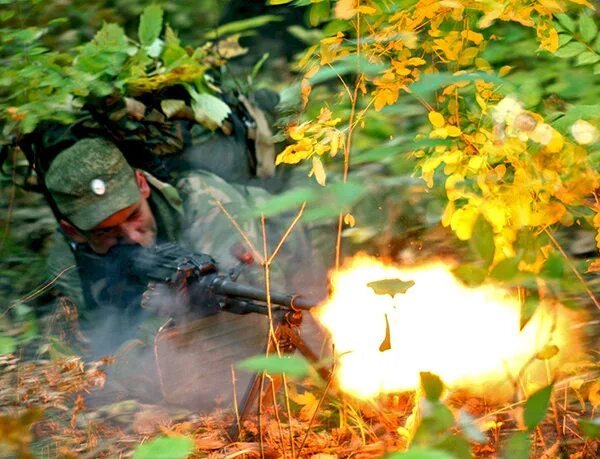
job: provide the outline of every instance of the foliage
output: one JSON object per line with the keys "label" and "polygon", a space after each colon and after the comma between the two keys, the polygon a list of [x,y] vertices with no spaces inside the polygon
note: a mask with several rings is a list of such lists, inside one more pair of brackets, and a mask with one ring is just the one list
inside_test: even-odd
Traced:
{"label": "foliage", "polygon": [[[306,105],[311,88],[310,79],[321,68],[347,62],[354,55],[357,73],[354,87],[340,74],[353,108],[343,130],[330,131],[331,107],[322,107],[317,121],[306,121],[288,130],[294,143],[278,156],[278,162],[296,163],[310,158],[319,183],[325,184],[320,159],[324,154],[335,157],[340,146],[349,155],[352,132],[358,123],[364,123],[369,110],[381,111],[387,106],[397,103],[402,93],[415,97],[428,109],[427,123],[418,128],[416,139],[425,138],[450,140],[450,144],[412,151],[423,178],[430,187],[434,186],[436,171],[443,167],[447,204],[441,219],[443,224],[452,228],[459,239],[468,240],[476,233],[475,248],[488,268],[510,258],[521,270],[539,272],[545,257],[539,252],[524,259],[516,253],[515,244],[521,231],[545,228],[558,223],[569,225],[582,214],[590,217],[594,209],[585,199],[591,196],[598,185],[598,175],[589,161],[586,146],[598,140],[595,126],[583,120],[572,126],[572,142],[534,111],[525,109],[518,99],[502,94],[508,92],[500,84],[512,68],[505,66],[496,71],[484,57],[497,21],[515,22],[536,29],[540,55],[545,56],[566,45],[566,36],[582,41],[596,39],[597,27],[588,12],[582,11],[577,22],[564,13],[568,5],[540,3],[525,7],[519,2],[505,6],[467,2],[450,5],[421,1],[403,9],[375,1],[356,3],[338,2],[334,13],[337,19],[351,21],[354,31],[337,23],[336,32],[310,49],[304,60],[307,70],[300,89]],[[363,69],[363,62],[383,67],[373,74]],[[510,270],[502,269],[495,274],[506,280],[513,277]],[[572,22],[571,36],[563,24]],[[338,116],[333,119],[338,126],[342,119]],[[340,142],[342,131],[347,138]]]}
{"label": "foliage", "polygon": [[285,374],[296,377],[302,377],[308,374],[310,367],[308,363],[304,358],[297,356],[284,356],[272,355],[266,356],[262,355],[249,358],[239,363],[238,366],[243,369],[253,372],[260,372],[265,371],[270,374]]}
{"label": "foliage", "polygon": [[[134,97],[182,84],[191,99],[191,118],[212,129],[221,127],[229,108],[215,96],[216,89],[205,75],[207,71],[224,63],[225,59],[246,52],[236,42],[235,38],[216,44],[209,42],[195,49],[185,48],[169,25],[163,23],[163,10],[157,6],[151,6],[144,10],[140,20],[137,40],[129,39],[119,24],[105,23],[92,40],[69,52],[51,51],[41,43],[48,30],[37,27],[25,29],[3,29],[3,40],[0,55],[4,63],[4,72],[0,84],[0,109],[4,141],[32,132],[41,122],[73,123],[86,117],[85,105],[110,97]],[[173,109],[178,101],[174,99],[162,107],[167,118],[179,115],[185,108],[185,102]],[[144,110],[131,101],[127,107],[136,116],[144,117]]]}
{"label": "foliage", "polygon": [[136,449],[133,456],[134,459],[184,459],[190,455],[194,449],[194,443],[191,438],[175,437],[158,437],[147,443],[139,445]]}

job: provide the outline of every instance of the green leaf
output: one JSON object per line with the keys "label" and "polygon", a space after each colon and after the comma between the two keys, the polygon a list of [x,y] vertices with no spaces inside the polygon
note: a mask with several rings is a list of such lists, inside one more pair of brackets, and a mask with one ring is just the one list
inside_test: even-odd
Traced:
{"label": "green leaf", "polygon": [[443,391],[444,385],[440,377],[432,373],[428,372],[421,372],[420,374],[421,386],[425,393],[427,400],[432,401],[438,401]]}
{"label": "green leaf", "polygon": [[495,250],[495,246],[492,226],[483,216],[479,216],[473,227],[473,233],[470,242],[473,249],[484,261],[486,267],[490,266],[493,261]]}
{"label": "green leaf", "polygon": [[426,400],[421,400],[422,410],[421,409],[422,419],[418,426],[413,439],[414,446],[425,446],[436,445],[440,440],[440,436],[447,434],[454,424],[454,417],[451,410],[445,405],[438,401],[433,402]]}
{"label": "green leaf", "polygon": [[411,449],[405,452],[398,453],[394,453],[389,455],[384,456],[384,459],[455,459],[457,457],[445,451],[436,449],[411,448]]}
{"label": "green leaf", "polygon": [[600,418],[590,420],[582,419],[578,420],[579,427],[584,436],[591,439],[600,439]]}
{"label": "green leaf", "polygon": [[134,452],[133,459],[184,459],[190,455],[194,450],[194,443],[193,439],[185,437],[167,437],[161,436],[147,443],[138,446]]}
{"label": "green leaf", "polygon": [[589,43],[597,36],[598,28],[592,16],[584,13],[579,16],[578,26],[581,36],[583,40]]}
{"label": "green leaf", "polygon": [[558,14],[554,17],[556,17],[560,24],[561,25],[567,30],[571,32],[574,32],[576,28],[577,24],[576,23],[571,17],[566,14]]}
{"label": "green leaf", "polygon": [[573,38],[571,35],[567,34],[559,34],[559,43],[558,41],[559,48],[562,47],[572,40]]}
{"label": "green leaf", "polygon": [[593,74],[595,75],[600,74],[600,64],[596,64],[593,69]]}
{"label": "green leaf", "polygon": [[575,56],[581,53],[587,49],[583,43],[571,41],[564,46],[558,49],[554,54],[556,57],[563,58],[570,58]]}
{"label": "green leaf", "polygon": [[593,48],[595,51],[600,53],[600,34],[596,39],[593,45]]}
{"label": "green leaf", "polygon": [[261,15],[249,19],[245,19],[228,23],[218,27],[218,28],[204,35],[205,39],[223,38],[224,35],[234,34],[260,27],[271,22],[281,21],[282,17],[275,15]]}
{"label": "green leaf", "polygon": [[524,328],[533,316],[535,313],[539,304],[539,295],[537,291],[527,291],[525,300],[521,303],[520,316],[520,331]]}
{"label": "green leaf", "polygon": [[118,50],[126,52],[129,45],[127,38],[123,29],[119,25],[111,23],[105,23],[102,27],[96,34],[93,39],[93,41],[99,48],[107,48],[111,50]]}
{"label": "green leaf", "polygon": [[6,336],[0,336],[0,355],[5,354],[10,354],[14,352],[16,350],[17,344],[16,340],[12,337]]}
{"label": "green leaf", "polygon": [[259,355],[244,360],[238,364],[238,367],[247,370],[254,372],[260,372],[265,371],[270,374],[286,374],[291,376],[300,378],[308,374],[310,366],[304,358],[292,355],[285,355],[280,357],[276,355]]}
{"label": "green leaf", "polygon": [[501,261],[491,270],[490,276],[494,279],[501,281],[508,281],[512,279],[519,273],[518,266],[520,260],[516,257],[512,257]]}
{"label": "green leaf", "polygon": [[525,404],[524,415],[523,414],[525,424],[530,431],[534,430],[537,426],[545,417],[550,401],[551,393],[552,395],[553,385],[549,385],[537,391],[529,397]]}
{"label": "green leaf", "polygon": [[144,9],[140,19],[138,34],[139,40],[143,47],[150,47],[159,37],[162,29],[163,11],[161,7],[157,5],[150,5]]}
{"label": "green leaf", "polygon": [[369,287],[378,295],[383,295],[387,294],[393,297],[398,293],[403,294],[410,288],[415,285],[415,282],[411,280],[406,281],[396,278],[389,279],[384,279],[376,281],[370,282],[366,285]]}
{"label": "green leaf", "polygon": [[555,279],[559,279],[563,278],[565,270],[565,264],[564,260],[560,254],[552,253],[548,258],[545,263],[541,273],[543,277]]}
{"label": "green leaf", "polygon": [[474,287],[480,285],[485,279],[487,274],[487,270],[480,267],[480,266],[472,264],[461,264],[456,268],[452,271],[455,277],[457,277],[464,284],[469,287]]}
{"label": "green leaf", "polygon": [[260,70],[269,57],[270,55],[268,52],[263,54],[261,58],[255,63],[250,74],[250,81],[254,81]]}
{"label": "green leaf", "polygon": [[330,6],[328,2],[320,2],[318,3],[314,3],[310,6],[308,14],[309,23],[311,27],[316,27],[323,22],[327,20],[331,17],[331,10]]}
{"label": "green leaf", "polygon": [[504,459],[530,459],[531,440],[529,435],[527,432],[519,431],[510,435],[504,446],[501,456]]}
{"label": "green leaf", "polygon": [[212,130],[214,130],[222,126],[223,122],[231,112],[230,108],[227,104],[217,97],[207,93],[198,94],[193,94],[192,109],[194,114],[195,120],[199,123]]}
{"label": "green leaf", "polygon": [[442,441],[436,444],[436,448],[446,451],[451,454],[455,457],[461,459],[472,459],[473,455],[469,441],[465,438],[461,436],[455,435],[448,435]]}
{"label": "green leaf", "polygon": [[526,228],[519,231],[515,243],[515,247],[517,254],[521,259],[527,263],[534,263],[537,259],[539,251],[539,245],[538,240],[536,236],[531,230]]}
{"label": "green leaf", "polygon": [[593,52],[589,51],[585,51],[580,54],[577,57],[576,61],[576,65],[584,65],[593,64],[599,61],[600,61],[600,56],[597,54]]}

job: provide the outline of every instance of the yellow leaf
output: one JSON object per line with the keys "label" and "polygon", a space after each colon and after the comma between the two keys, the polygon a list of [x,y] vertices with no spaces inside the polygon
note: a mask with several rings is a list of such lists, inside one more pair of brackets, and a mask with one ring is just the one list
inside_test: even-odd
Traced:
{"label": "yellow leaf", "polygon": [[474,224],[479,214],[478,210],[472,206],[468,205],[459,209],[452,215],[451,222],[451,227],[452,229],[460,240],[467,240],[471,238]]}
{"label": "yellow leaf", "polygon": [[398,95],[398,91],[393,91],[389,89],[385,88],[378,88],[374,94],[374,107],[376,111],[380,111],[385,105],[390,105],[396,102]]}
{"label": "yellow leaf", "polygon": [[307,78],[303,78],[301,82],[301,94],[303,105],[305,108],[308,102],[308,98],[311,92],[312,88],[308,79]]}
{"label": "yellow leaf", "polygon": [[320,66],[318,65],[314,65],[305,73],[304,78],[308,79],[315,75],[320,68]]}
{"label": "yellow leaf", "polygon": [[357,12],[356,8],[357,0],[338,0],[335,7],[334,14],[337,19],[348,20],[354,17]]}
{"label": "yellow leaf", "polygon": [[596,259],[598,260],[595,260],[588,265],[587,273],[597,272],[600,271],[600,259]]}
{"label": "yellow leaf", "polygon": [[458,61],[459,65],[461,65],[465,66],[470,64],[475,58],[478,54],[480,50],[476,47],[468,47],[460,52],[458,55]]}
{"label": "yellow leaf", "polygon": [[355,225],[355,219],[351,213],[347,213],[344,217],[344,223],[349,226],[352,227],[356,226]]}
{"label": "yellow leaf", "polygon": [[461,32],[461,36],[466,39],[471,41],[477,45],[481,43],[483,39],[483,35],[479,33],[469,30],[464,30]]}
{"label": "yellow leaf", "polygon": [[554,345],[547,344],[536,354],[536,358],[540,360],[548,360],[558,354],[559,350],[558,346]]}
{"label": "yellow leaf", "polygon": [[297,394],[290,393],[290,398],[296,403],[302,407],[300,412],[300,416],[301,420],[305,421],[309,421],[313,416],[317,408],[319,403],[316,397],[310,392],[307,391],[301,394]]}
{"label": "yellow leaf", "polygon": [[588,398],[590,402],[594,408],[600,406],[600,380],[596,380],[592,386],[590,388],[588,394]]}
{"label": "yellow leaf", "polygon": [[362,5],[358,8],[358,12],[363,13],[361,14],[371,15],[375,14],[377,12],[376,8],[364,5]]}
{"label": "yellow leaf", "polygon": [[455,205],[453,201],[450,201],[447,205],[442,216],[441,220],[442,226],[446,227],[450,225],[451,219],[455,211]]}
{"label": "yellow leaf", "polygon": [[423,59],[418,57],[413,57],[409,59],[408,60],[405,64],[405,65],[410,66],[416,66],[423,65],[427,62]]}
{"label": "yellow leaf", "polygon": [[446,139],[448,136],[448,131],[447,129],[442,127],[443,128],[438,128],[433,130],[429,135],[430,138],[437,139]]}
{"label": "yellow leaf", "polygon": [[312,156],[312,169],[311,173],[314,173],[316,181],[322,186],[325,186],[326,182],[326,175],[323,164],[318,156]]}
{"label": "yellow leaf", "polygon": [[446,128],[447,134],[450,137],[457,137],[461,135],[462,134],[461,130],[457,127],[452,125],[448,125]]}
{"label": "yellow leaf", "polygon": [[480,156],[473,156],[469,159],[468,166],[470,172],[474,172],[474,173],[478,172],[484,163],[484,159]]}
{"label": "yellow leaf", "polygon": [[498,71],[498,75],[502,77],[503,76],[507,75],[512,69],[512,66],[506,65],[504,66],[502,66]]}
{"label": "yellow leaf", "polygon": [[341,133],[334,132],[332,136],[331,143],[330,157],[335,157],[337,153],[339,146],[339,142],[341,134]]}
{"label": "yellow leaf", "polygon": [[445,121],[443,116],[438,112],[434,111],[430,111],[428,115],[428,118],[430,122],[434,127],[439,128],[443,127],[445,125]]}
{"label": "yellow leaf", "polygon": [[562,136],[559,132],[554,129],[552,129],[552,136],[551,140],[546,146],[547,151],[551,153],[557,153],[561,151],[564,145],[564,140]]}

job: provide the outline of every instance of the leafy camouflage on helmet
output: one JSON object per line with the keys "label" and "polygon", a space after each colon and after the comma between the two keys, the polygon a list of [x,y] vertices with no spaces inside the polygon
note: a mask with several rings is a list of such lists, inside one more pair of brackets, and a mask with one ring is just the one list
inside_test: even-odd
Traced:
{"label": "leafy camouflage on helmet", "polygon": [[79,141],[59,154],[54,160],[46,173],[45,180],[46,186],[60,213],[80,230],[90,230],[105,219],[117,212],[138,202],[141,196],[133,170],[117,147],[107,140],[100,138],[87,138]]}

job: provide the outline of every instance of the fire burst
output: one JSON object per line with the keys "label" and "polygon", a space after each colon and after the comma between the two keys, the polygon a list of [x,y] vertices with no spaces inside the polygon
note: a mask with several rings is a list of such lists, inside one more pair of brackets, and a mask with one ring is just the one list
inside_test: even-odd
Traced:
{"label": "fire burst", "polygon": [[[567,322],[562,315],[553,313],[547,308],[540,308],[524,329],[520,332],[520,304],[518,299],[507,291],[490,285],[473,288],[466,287],[455,278],[446,264],[440,262],[420,267],[396,268],[367,257],[355,257],[348,267],[336,274],[332,280],[333,292],[330,300],[317,311],[317,318],[330,332],[339,360],[337,375],[341,388],[360,398],[369,398],[379,394],[413,389],[418,386],[420,371],[428,371],[438,374],[449,386],[470,388],[479,390],[510,381],[546,346],[555,344],[563,355],[570,344]],[[406,292],[394,295],[378,294],[366,284],[384,279],[400,279],[407,282]],[[557,365],[562,356],[558,355],[542,366],[544,379],[548,377],[552,365]]]}

